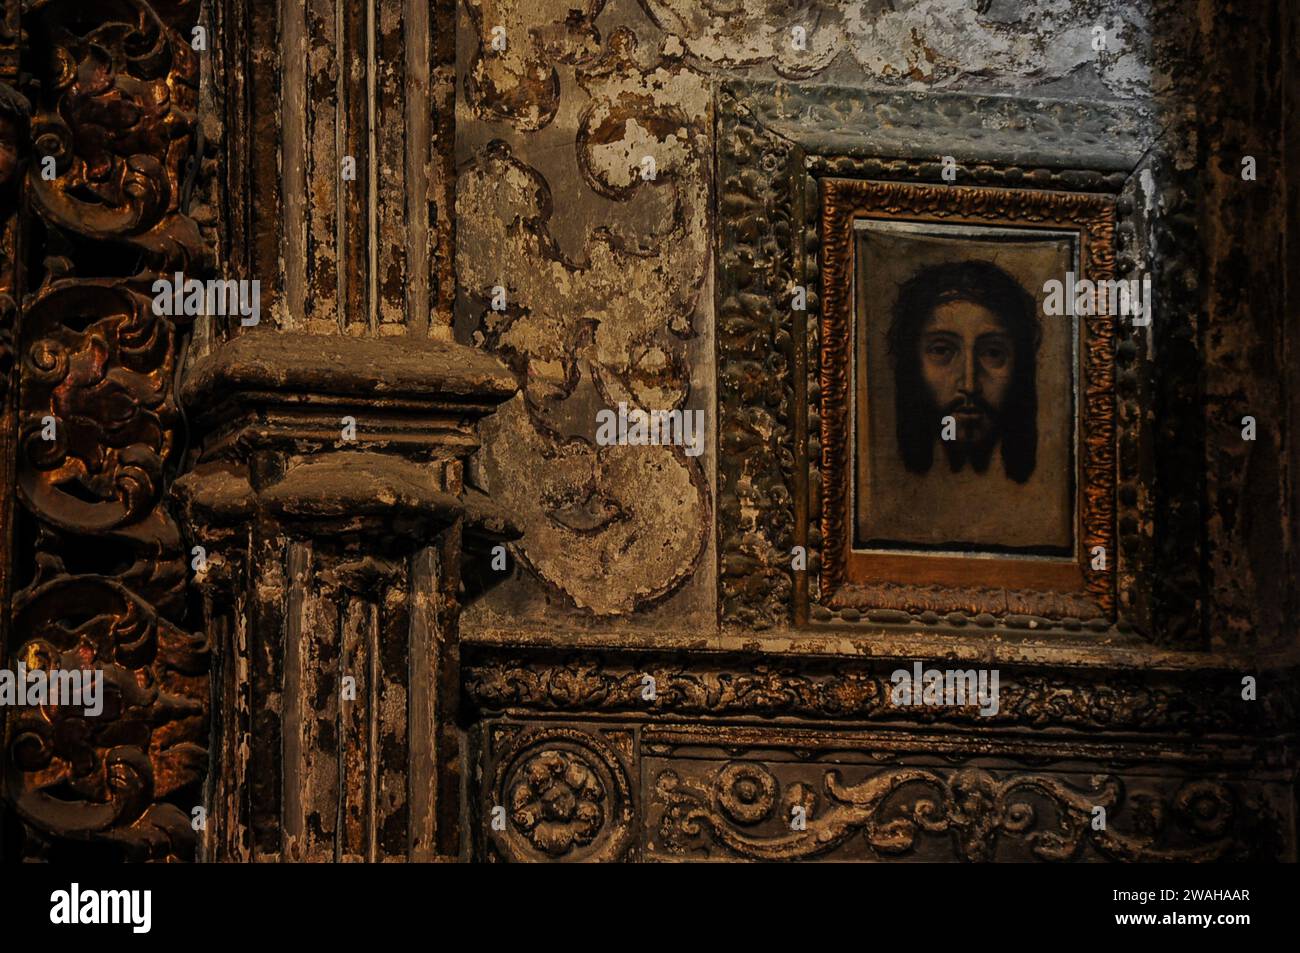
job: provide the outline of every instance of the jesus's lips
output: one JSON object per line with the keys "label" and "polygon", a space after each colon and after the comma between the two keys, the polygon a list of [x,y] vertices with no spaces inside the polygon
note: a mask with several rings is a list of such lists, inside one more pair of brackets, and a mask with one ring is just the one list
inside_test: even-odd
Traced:
{"label": "jesus's lips", "polygon": [[946,412],[962,423],[976,423],[992,416],[990,407],[981,401],[971,401],[967,400],[955,402],[949,405]]}

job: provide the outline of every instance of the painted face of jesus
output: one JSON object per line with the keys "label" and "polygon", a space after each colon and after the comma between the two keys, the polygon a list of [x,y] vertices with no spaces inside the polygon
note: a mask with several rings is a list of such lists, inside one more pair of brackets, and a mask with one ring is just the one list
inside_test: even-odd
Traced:
{"label": "painted face of jesus", "polygon": [[[1005,475],[1021,484],[1034,472],[1037,448],[1036,354],[1040,335],[1034,300],[1019,282],[998,266],[986,261],[970,260],[929,266],[919,270],[901,286],[888,333],[888,344],[895,371],[896,431],[900,455],[907,470],[921,475],[930,471],[938,444],[954,473],[969,464],[976,473],[985,473],[995,450],[1000,446]],[[953,417],[953,428],[946,425],[945,417]]]}
{"label": "painted face of jesus", "polygon": [[956,445],[966,454],[987,458],[999,436],[999,422],[1015,371],[1014,344],[1000,319],[985,306],[957,298],[937,305],[925,323],[919,339],[921,376],[933,406],[944,416],[953,416],[956,424]]}

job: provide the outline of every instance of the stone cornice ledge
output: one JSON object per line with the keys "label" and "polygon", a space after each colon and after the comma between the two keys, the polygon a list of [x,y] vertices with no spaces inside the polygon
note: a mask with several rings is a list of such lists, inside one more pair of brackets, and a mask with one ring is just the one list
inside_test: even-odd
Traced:
{"label": "stone cornice ledge", "polygon": [[1129,172],[1138,164],[1158,132],[1152,111],[1138,104],[1104,100],[1084,101],[955,91],[874,89],[863,87],[734,79],[721,84],[722,93],[740,104],[768,129],[799,144],[810,153],[849,156],[894,157],[937,161],[940,156],[951,155],[959,162],[987,163],[994,162],[1041,168],[1064,167]]}
{"label": "stone cornice ledge", "polygon": [[910,629],[856,628],[851,632],[824,629],[702,632],[650,630],[613,631],[565,631],[464,625],[461,634],[462,643],[485,648],[620,654],[690,652],[710,655],[763,657],[772,660],[946,661],[962,663],[1142,672],[1240,672],[1244,674],[1300,667],[1300,650],[1250,656],[1240,653],[1198,652],[1163,649],[1135,638],[1121,642],[1112,636],[1064,633],[1050,637],[1028,635],[1015,630],[990,629],[977,634]]}
{"label": "stone cornice ledge", "polygon": [[[940,725],[982,732],[1057,733],[1065,745],[1055,757],[1075,757],[1082,734],[1104,732],[1118,744],[1126,738],[1162,736],[1212,759],[1239,758],[1276,765],[1294,763],[1291,750],[1300,710],[1300,685],[1294,660],[1272,659],[1266,664],[1228,655],[1124,649],[1032,648],[999,644],[992,635],[983,647],[968,639],[942,643],[930,636],[856,636],[838,642],[810,633],[697,635],[681,633],[548,633],[462,629],[461,646],[464,697],[479,710],[520,717],[598,715],[644,722],[703,717],[768,722],[774,718],[824,725],[889,724],[913,734]],[[974,704],[927,706],[899,704],[892,698],[893,672],[918,661],[934,669],[1000,669],[999,706],[987,717]],[[1258,700],[1242,698],[1242,677],[1247,674],[1258,677]],[[648,701],[643,693],[646,675],[652,677],[658,693]]]}
{"label": "stone cornice ledge", "polygon": [[518,390],[515,378],[501,362],[484,351],[458,343],[411,336],[388,338],[361,338],[321,335],[257,328],[233,338],[197,360],[186,375],[180,394],[186,406],[207,406],[225,400],[235,391],[387,399],[456,400],[483,407],[485,411],[509,398]]}
{"label": "stone cornice ledge", "polygon": [[[476,423],[517,392],[515,376],[491,354],[458,343],[413,336],[398,338],[349,338],[257,328],[223,343],[193,363],[180,390],[200,449],[196,463],[173,487],[188,522],[203,532],[226,532],[256,517],[326,535],[370,532],[424,535],[463,517],[467,536],[480,543],[518,538],[510,517],[463,480],[463,461],[477,446]],[[340,415],[353,415],[354,434],[343,436]]]}

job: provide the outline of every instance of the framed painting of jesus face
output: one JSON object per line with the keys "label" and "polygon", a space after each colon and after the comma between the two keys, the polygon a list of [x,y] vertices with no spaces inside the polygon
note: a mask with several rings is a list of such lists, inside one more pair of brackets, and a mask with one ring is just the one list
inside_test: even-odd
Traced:
{"label": "framed painting of jesus face", "polygon": [[917,602],[916,589],[933,610],[1092,614],[1108,610],[1113,589],[1103,558],[1114,532],[1104,493],[1114,483],[1104,466],[1110,421],[1104,409],[1112,386],[1105,355],[1110,345],[1109,317],[1045,314],[1045,287],[1073,276],[1104,279],[1110,271],[1109,229],[1113,214],[1108,198],[1077,194],[829,180],[822,185],[825,252],[822,364],[824,600],[867,607]]}
{"label": "framed painting of jesus face", "polygon": [[1069,232],[1026,232],[1003,228],[858,219],[854,231],[853,489],[855,549],[1014,553],[1069,557],[1074,548],[1077,316],[1043,317],[1034,289],[1077,268],[1078,242]]}

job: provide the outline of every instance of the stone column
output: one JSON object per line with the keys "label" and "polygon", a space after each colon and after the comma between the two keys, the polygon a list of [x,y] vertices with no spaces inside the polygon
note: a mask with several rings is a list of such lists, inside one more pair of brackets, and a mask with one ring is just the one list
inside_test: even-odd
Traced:
{"label": "stone column", "polygon": [[197,320],[180,395],[190,423],[190,467],[173,490],[191,534],[213,660],[214,741],[203,855],[212,860],[329,860],[454,859],[460,856],[461,785],[456,628],[464,564],[515,534],[508,521],[463,480],[464,462],[477,446],[477,422],[516,391],[515,379],[494,357],[451,340],[452,5],[416,0],[336,4],[334,0],[214,0],[206,101],[224,211],[217,271],[224,278],[259,282],[258,314],[208,314]]}
{"label": "stone column", "polygon": [[206,856],[218,860],[364,860],[453,858],[459,855],[461,779],[456,703],[459,690],[456,636],[462,561],[513,535],[508,521],[463,480],[463,462],[476,446],[475,423],[516,390],[513,379],[493,358],[475,349],[442,341],[325,337],[267,329],[241,335],[199,361],[188,375],[181,396],[202,439],[198,463],[176,484],[185,518],[203,552],[197,558],[214,662],[214,750]]}

